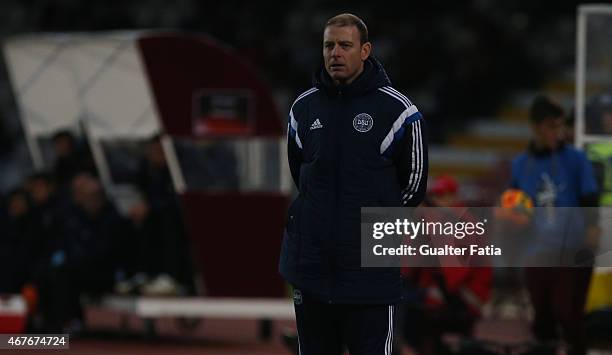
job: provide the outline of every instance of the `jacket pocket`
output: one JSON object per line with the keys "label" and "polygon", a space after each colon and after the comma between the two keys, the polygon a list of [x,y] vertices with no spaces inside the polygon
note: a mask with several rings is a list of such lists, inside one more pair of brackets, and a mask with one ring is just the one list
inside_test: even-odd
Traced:
{"label": "jacket pocket", "polygon": [[283,241],[281,253],[280,264],[281,273],[286,277],[290,279],[296,276],[301,252],[301,242],[300,223],[299,223],[301,211],[302,200],[301,196],[298,196],[288,209],[285,232],[283,237]]}
{"label": "jacket pocket", "polygon": [[302,200],[301,193],[293,202],[289,208],[287,213],[286,222],[286,228],[288,234],[299,234],[300,226],[299,222],[302,208]]}
{"label": "jacket pocket", "polygon": [[295,235],[289,234],[286,228],[283,234],[283,239],[281,248],[281,252],[279,260],[279,270],[282,275],[290,282],[294,282],[297,274],[297,247]]}
{"label": "jacket pocket", "polygon": [[[300,166],[299,177],[299,187],[300,195],[304,195],[307,191],[308,187],[308,181],[309,171],[308,173],[309,167],[310,167],[308,163],[304,163]],[[300,196],[299,196],[294,203],[295,204],[300,198]]]}

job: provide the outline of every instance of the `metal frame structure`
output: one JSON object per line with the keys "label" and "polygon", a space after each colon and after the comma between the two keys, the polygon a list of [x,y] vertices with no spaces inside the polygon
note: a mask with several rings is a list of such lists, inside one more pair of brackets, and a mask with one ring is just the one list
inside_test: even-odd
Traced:
{"label": "metal frame structure", "polygon": [[586,83],[587,47],[587,28],[589,15],[596,15],[607,14],[612,15],[612,5],[606,4],[589,4],[578,6],[577,15],[576,44],[576,73],[575,77],[576,83],[575,114],[576,119],[575,140],[575,144],[579,149],[583,149],[585,144],[599,142],[612,141],[612,136],[592,134],[585,133],[585,126]]}

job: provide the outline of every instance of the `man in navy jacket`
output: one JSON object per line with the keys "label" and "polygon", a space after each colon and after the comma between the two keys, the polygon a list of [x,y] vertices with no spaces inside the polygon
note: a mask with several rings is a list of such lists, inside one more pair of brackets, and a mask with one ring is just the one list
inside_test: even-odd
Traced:
{"label": "man in navy jacket", "polygon": [[360,263],[360,207],[387,207],[416,206],[423,200],[426,190],[428,162],[425,124],[417,108],[403,95],[393,88],[381,64],[371,56],[371,48],[366,27],[362,20],[352,14],[342,14],[329,19],[325,26],[323,46],[324,67],[316,73],[313,87],[297,97],[290,110],[288,129],[288,154],[291,173],[300,193],[289,209],[280,262],[280,272],[293,287],[300,350],[301,354],[340,354],[346,345],[351,354],[391,354],[394,304],[401,298],[400,268],[363,268]]}

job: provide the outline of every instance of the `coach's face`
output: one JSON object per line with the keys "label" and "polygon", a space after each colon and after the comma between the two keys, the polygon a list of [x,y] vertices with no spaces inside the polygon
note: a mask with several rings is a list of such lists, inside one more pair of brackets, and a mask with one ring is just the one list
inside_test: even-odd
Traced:
{"label": "coach's face", "polygon": [[371,45],[368,41],[362,45],[360,41],[360,34],[356,26],[332,26],[325,27],[323,43],[323,54],[325,67],[327,72],[336,84],[350,84],[363,70],[364,62],[369,56],[371,49]]}

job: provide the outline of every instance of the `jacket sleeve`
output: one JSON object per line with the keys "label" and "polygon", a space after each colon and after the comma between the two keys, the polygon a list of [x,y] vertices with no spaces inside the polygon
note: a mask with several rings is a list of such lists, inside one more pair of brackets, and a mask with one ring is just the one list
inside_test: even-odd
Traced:
{"label": "jacket sleeve", "polygon": [[425,122],[419,112],[419,118],[406,125],[404,134],[394,152],[394,158],[397,169],[398,178],[402,189],[401,197],[402,205],[408,207],[413,207],[418,205],[424,200],[427,188],[428,170],[428,157],[427,128]]}
{"label": "jacket sleeve", "polygon": [[300,167],[302,163],[302,145],[299,137],[298,130],[298,123],[293,113],[293,107],[289,113],[289,119],[287,131],[287,144],[288,160],[291,174],[294,182],[299,191],[299,183]]}

